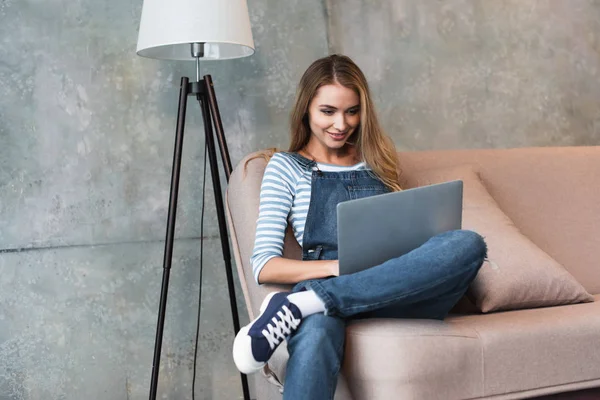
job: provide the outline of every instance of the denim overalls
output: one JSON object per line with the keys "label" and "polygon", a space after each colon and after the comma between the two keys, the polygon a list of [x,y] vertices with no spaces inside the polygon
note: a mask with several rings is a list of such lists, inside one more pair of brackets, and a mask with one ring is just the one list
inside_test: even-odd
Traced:
{"label": "denim overalls", "polygon": [[[304,318],[297,332],[288,339],[289,358],[284,388],[284,399],[333,399],[344,346],[346,320],[360,318],[414,318],[443,319],[463,295],[479,270],[487,253],[487,248],[481,236],[472,231],[458,230],[437,235],[418,248],[403,256],[389,260],[380,265],[353,274],[330,278],[310,280],[298,283],[292,291],[313,290],[326,305],[326,314],[314,314]],[[333,172],[314,170],[316,163],[296,153],[287,153],[305,169],[311,172],[311,196],[303,239],[303,260],[337,260],[337,222],[336,207],[339,202],[385,193],[390,190],[368,170]]]}
{"label": "denim overalls", "polygon": [[333,172],[314,170],[312,168],[318,168],[316,163],[296,153],[287,153],[293,158],[306,170],[312,171],[310,203],[303,238],[302,254],[303,260],[338,260],[337,233],[337,204],[344,201],[386,193],[390,191],[382,182],[373,175],[371,171],[363,170],[340,172]]}

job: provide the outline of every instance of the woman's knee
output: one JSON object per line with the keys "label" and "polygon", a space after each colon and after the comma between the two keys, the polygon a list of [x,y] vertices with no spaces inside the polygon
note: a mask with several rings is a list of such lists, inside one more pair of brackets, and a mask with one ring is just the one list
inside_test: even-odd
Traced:
{"label": "woman's knee", "polygon": [[327,316],[322,313],[316,313],[304,318],[301,325],[302,330],[306,334],[320,338],[342,337],[343,338],[345,334],[345,321],[337,317],[331,316]]}
{"label": "woman's knee", "polygon": [[317,313],[304,318],[299,328],[288,341],[288,346],[292,351],[297,348],[302,348],[302,351],[309,351],[318,349],[329,348],[336,352],[340,351],[343,346],[345,338],[345,321],[339,318]]}
{"label": "woman's knee", "polygon": [[469,230],[452,230],[437,236],[439,245],[445,247],[445,251],[449,252],[447,260],[450,266],[457,267],[463,269],[471,275],[478,273],[487,256],[487,246],[484,239],[479,233]]}
{"label": "woman's knee", "polygon": [[483,237],[475,231],[461,229],[459,230],[454,230],[446,232],[440,235],[444,240],[452,242],[453,247],[459,249],[463,249],[470,255],[474,255],[478,258],[484,259],[487,255],[487,245]]}

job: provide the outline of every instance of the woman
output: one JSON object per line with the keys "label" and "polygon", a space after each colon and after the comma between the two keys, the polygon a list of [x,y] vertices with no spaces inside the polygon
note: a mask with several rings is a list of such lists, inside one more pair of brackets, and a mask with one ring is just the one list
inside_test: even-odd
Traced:
{"label": "woman", "polygon": [[[333,399],[343,353],[346,319],[371,317],[443,319],[463,295],[478,272],[486,256],[486,246],[481,236],[474,232],[459,230],[438,235],[410,253],[354,274],[338,276],[336,206],[341,201],[400,190],[396,153],[393,143],[382,131],[378,122],[365,77],[359,68],[347,56],[333,55],[313,62],[301,79],[291,118],[291,144],[288,152],[274,152],[267,165],[261,187],[260,206],[254,250],[251,262],[257,283],[281,283],[296,284],[291,292],[272,293],[264,300],[259,317],[240,330],[234,342],[233,355],[238,369],[244,373],[252,373],[261,369],[284,338],[288,343],[289,358],[284,389],[284,399]],[[292,224],[295,236],[302,248],[302,261],[282,258],[284,234],[288,223]]]}

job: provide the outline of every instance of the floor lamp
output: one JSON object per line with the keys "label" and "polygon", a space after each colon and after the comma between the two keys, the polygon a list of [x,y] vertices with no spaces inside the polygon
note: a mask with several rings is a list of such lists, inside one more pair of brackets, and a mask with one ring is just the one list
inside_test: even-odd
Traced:
{"label": "floor lamp", "polygon": [[[189,78],[183,77],[181,81],[168,214],[163,266],[163,274],[160,298],[149,400],[156,400],[163,334],[174,238],[180,172],[187,101],[188,96],[193,95],[198,100],[202,113],[204,129],[213,185],[220,236],[227,277],[229,295],[235,333],[240,329],[233,279],[231,256],[228,238],[213,129],[214,125],[227,182],[232,171],[232,167],[211,76],[207,75],[200,79],[200,60],[218,60],[244,57],[254,54],[254,46],[246,0],[144,0],[138,37],[137,54],[144,57],[172,60],[191,60],[196,62],[196,82],[189,82]],[[242,387],[245,400],[250,400],[247,377],[241,373]]]}

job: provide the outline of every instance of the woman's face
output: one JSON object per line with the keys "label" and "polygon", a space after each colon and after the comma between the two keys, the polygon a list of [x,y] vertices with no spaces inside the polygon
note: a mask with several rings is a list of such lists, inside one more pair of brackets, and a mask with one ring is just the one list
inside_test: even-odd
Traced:
{"label": "woman's face", "polygon": [[359,125],[360,121],[360,100],[358,94],[354,91],[339,84],[335,83],[320,87],[316,94],[309,105],[309,124],[312,135],[311,134],[310,142],[317,140],[319,144],[330,150],[337,150],[343,147]]}

